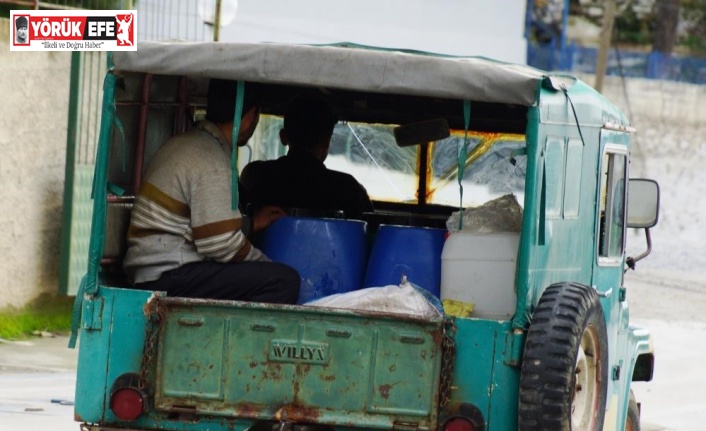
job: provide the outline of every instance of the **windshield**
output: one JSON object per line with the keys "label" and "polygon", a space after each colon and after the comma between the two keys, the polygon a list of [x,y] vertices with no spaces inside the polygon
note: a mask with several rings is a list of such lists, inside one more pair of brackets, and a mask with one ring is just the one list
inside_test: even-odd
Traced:
{"label": "windshield", "polygon": [[[452,130],[451,137],[425,145],[398,147],[393,134],[394,125],[341,122],[335,126],[328,158],[324,164],[330,169],[346,172],[354,176],[367,190],[371,198],[376,201],[407,203],[418,203],[419,175],[426,173],[426,203],[458,207],[460,202],[460,191],[457,179],[458,171],[458,150],[464,141],[465,131]],[[468,131],[467,154],[463,178],[463,207],[478,206],[506,194],[514,194],[521,206],[524,202],[524,186],[527,162],[524,135],[491,133]],[[275,159],[286,154],[287,148],[280,143],[279,132],[282,126],[282,118],[263,114],[257,130],[249,144],[251,154],[245,153],[246,160],[241,160],[241,166],[249,160],[262,160]],[[426,169],[420,169],[425,150],[427,155]]]}

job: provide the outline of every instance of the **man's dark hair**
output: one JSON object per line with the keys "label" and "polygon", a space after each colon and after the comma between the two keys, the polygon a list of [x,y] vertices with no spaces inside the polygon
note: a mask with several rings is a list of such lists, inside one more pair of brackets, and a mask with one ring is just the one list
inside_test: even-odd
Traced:
{"label": "man's dark hair", "polygon": [[[215,123],[227,123],[233,121],[235,113],[235,103],[237,92],[237,81],[232,80],[216,79],[215,78],[210,80],[208,88],[206,119]],[[262,97],[262,88],[260,84],[247,82],[244,87],[243,114],[252,107],[259,105]]]}
{"label": "man's dark hair", "polygon": [[309,96],[299,96],[291,102],[286,111],[284,117],[284,131],[289,141],[290,145],[309,148],[318,146],[322,140],[326,140],[330,139],[335,125],[338,121],[338,115],[328,103],[323,99],[319,97]]}

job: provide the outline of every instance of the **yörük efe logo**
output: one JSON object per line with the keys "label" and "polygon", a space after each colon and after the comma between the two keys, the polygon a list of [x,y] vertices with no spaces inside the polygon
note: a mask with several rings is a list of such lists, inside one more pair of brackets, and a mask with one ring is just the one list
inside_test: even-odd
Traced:
{"label": "y\u00f6r\u00fck efe logo", "polygon": [[137,50],[136,35],[136,11],[83,11],[11,11],[12,20],[14,21],[11,50],[29,50],[33,51],[50,50],[68,51],[79,50],[97,50],[104,51]]}

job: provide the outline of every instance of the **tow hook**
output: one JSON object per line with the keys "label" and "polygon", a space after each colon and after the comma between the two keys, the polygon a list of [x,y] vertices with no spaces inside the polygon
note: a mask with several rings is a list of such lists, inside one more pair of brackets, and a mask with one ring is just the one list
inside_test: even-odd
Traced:
{"label": "tow hook", "polygon": [[288,421],[288,413],[285,408],[281,408],[275,415],[275,419],[279,420],[279,423],[274,424],[271,431],[292,431],[293,427],[291,421]]}

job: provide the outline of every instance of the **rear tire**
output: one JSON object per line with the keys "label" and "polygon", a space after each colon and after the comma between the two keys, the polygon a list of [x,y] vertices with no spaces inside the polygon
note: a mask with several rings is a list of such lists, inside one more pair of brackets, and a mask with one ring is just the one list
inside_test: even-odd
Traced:
{"label": "rear tire", "polygon": [[557,283],[548,287],[543,294],[533,314],[525,344],[520,379],[518,417],[518,430],[523,431],[585,431],[602,430],[607,396],[608,370],[608,341],[604,314],[595,291],[590,287],[575,283]]}
{"label": "rear tire", "polygon": [[628,410],[627,414],[626,421],[625,431],[640,431],[640,411],[639,406],[632,390],[630,390],[630,396]]}

